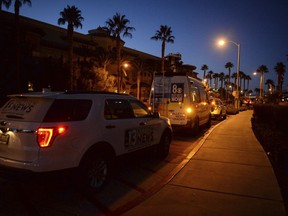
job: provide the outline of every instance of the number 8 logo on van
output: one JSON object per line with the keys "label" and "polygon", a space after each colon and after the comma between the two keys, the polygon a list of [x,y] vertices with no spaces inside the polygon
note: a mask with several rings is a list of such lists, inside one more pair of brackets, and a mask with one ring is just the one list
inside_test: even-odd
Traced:
{"label": "number 8 logo on van", "polygon": [[171,83],[171,102],[183,102],[184,90],[184,83]]}
{"label": "number 8 logo on van", "polygon": [[183,92],[183,88],[184,84],[182,83],[176,83],[172,84],[172,89],[171,90],[173,94],[182,94]]}

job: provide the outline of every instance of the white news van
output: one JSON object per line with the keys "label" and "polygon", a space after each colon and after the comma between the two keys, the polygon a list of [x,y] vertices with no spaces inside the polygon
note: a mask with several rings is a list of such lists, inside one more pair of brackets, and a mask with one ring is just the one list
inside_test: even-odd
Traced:
{"label": "white news van", "polygon": [[211,110],[209,102],[207,93],[205,87],[202,82],[190,76],[186,73],[182,72],[174,72],[172,73],[157,73],[155,74],[151,90],[150,99],[150,103],[154,111],[158,111],[161,115],[169,118],[172,126],[174,130],[183,129],[188,129],[194,134],[198,134],[200,127],[205,126],[210,127],[211,123]]}

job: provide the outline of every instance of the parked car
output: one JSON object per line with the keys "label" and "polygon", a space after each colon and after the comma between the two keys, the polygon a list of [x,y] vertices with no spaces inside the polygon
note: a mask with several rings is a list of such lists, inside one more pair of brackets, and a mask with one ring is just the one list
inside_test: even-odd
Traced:
{"label": "parked car", "polygon": [[281,100],[279,104],[283,105],[287,105],[288,103],[288,92],[283,92],[282,97],[281,95]]}
{"label": "parked car", "polygon": [[131,96],[122,94],[98,92],[89,93],[65,92],[50,92],[48,93],[31,93],[11,95],[9,100],[0,110],[0,166],[8,168],[14,168],[36,172],[44,172],[76,168],[80,184],[90,191],[98,191],[105,185],[110,169],[110,165],[113,158],[152,147],[157,150],[158,155],[165,158],[168,154],[172,135],[172,130],[169,119],[162,117],[157,113],[151,113],[143,103]]}
{"label": "parked car", "polygon": [[220,100],[222,99],[216,98],[212,98],[210,99],[211,113],[211,118],[213,118],[219,120],[226,119],[227,112],[227,108],[225,104]]}

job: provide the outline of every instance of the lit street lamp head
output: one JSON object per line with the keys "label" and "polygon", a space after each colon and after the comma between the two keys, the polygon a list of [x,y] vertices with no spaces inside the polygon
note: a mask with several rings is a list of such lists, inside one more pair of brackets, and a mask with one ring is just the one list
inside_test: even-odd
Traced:
{"label": "lit street lamp head", "polygon": [[128,68],[129,66],[129,64],[128,63],[124,63],[123,66],[124,68]]}
{"label": "lit street lamp head", "polygon": [[225,40],[219,40],[218,43],[219,46],[222,46],[226,43]]}

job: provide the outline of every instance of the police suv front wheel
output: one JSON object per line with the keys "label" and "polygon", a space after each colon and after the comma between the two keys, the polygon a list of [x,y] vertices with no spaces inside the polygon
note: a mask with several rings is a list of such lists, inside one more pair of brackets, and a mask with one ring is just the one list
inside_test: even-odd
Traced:
{"label": "police suv front wheel", "polygon": [[167,131],[165,131],[162,135],[161,139],[159,145],[158,143],[157,156],[160,158],[166,158],[168,156],[170,149],[171,140],[172,136],[171,138],[171,133],[170,133]]}

